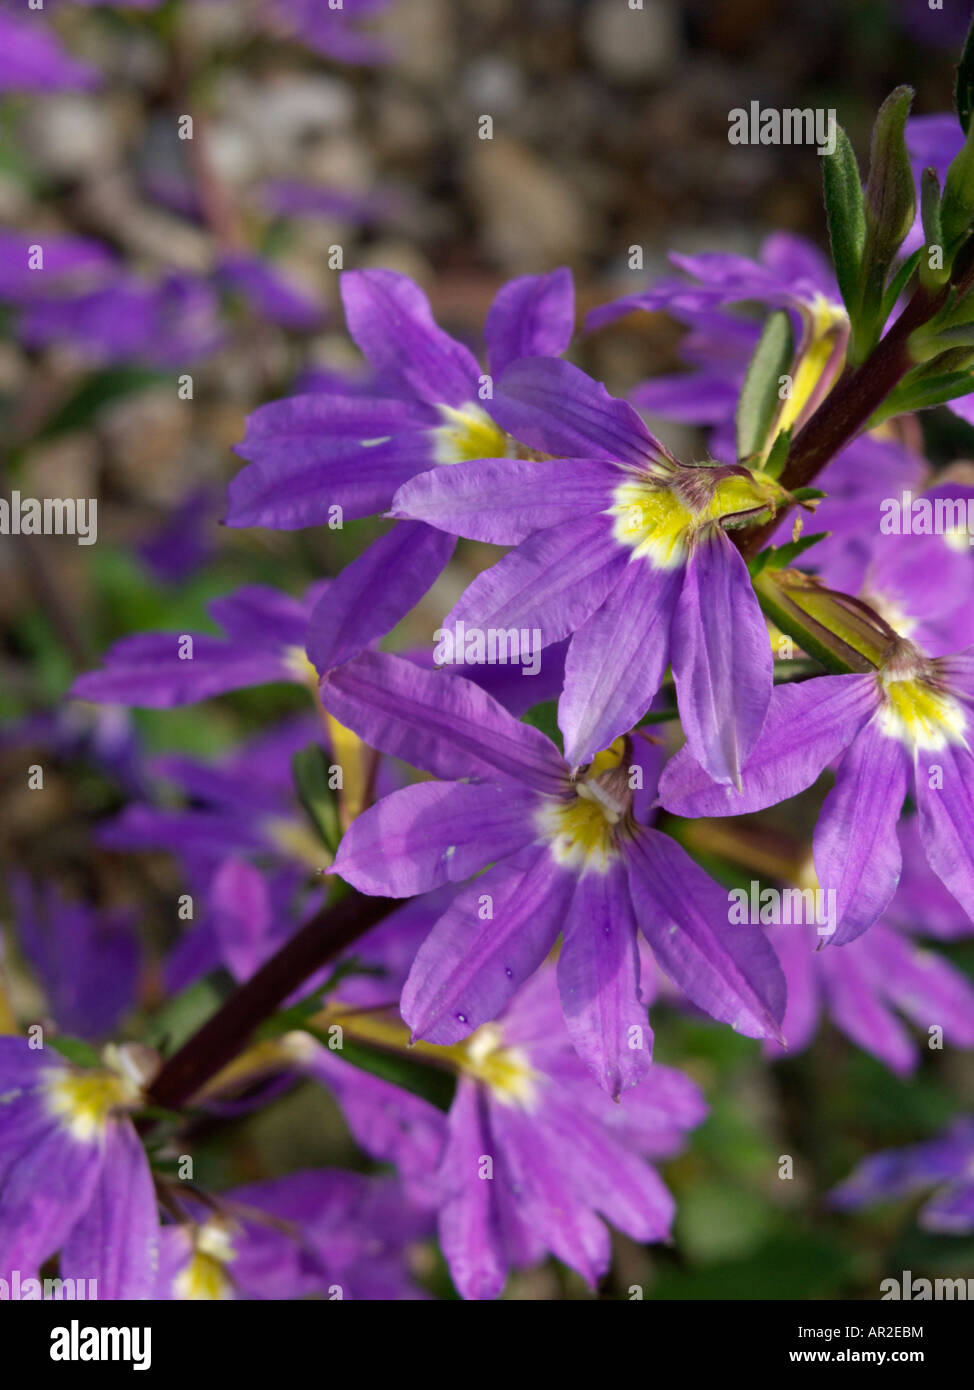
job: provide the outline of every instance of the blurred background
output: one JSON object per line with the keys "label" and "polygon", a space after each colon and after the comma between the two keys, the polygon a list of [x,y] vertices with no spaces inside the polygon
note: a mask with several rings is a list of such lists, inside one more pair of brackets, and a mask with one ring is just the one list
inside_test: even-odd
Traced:
{"label": "blurred background", "polygon": [[[293,27],[285,0],[179,0],[129,9],[49,0],[42,19],[7,0],[0,21],[0,295],[0,411],[5,496],[98,498],[98,544],[80,547],[72,537],[0,537],[0,852],[4,864],[78,902],[136,913],[146,945],[139,1009],[158,1009],[163,989],[158,960],[177,934],[170,907],[180,870],[167,854],[117,854],[94,843],[93,830],[144,789],[146,760],[173,751],[213,760],[308,704],[299,690],[273,686],[166,713],[96,709],[62,702],[70,682],[121,635],[146,629],[213,630],[204,605],[242,583],[266,582],[296,593],[355,557],[383,523],[350,522],[343,531],[231,531],[218,524],[246,415],[260,403],[356,370],[360,360],[342,325],[335,247],[345,267],[388,267],[412,274],[428,292],[439,323],[476,347],[490,297],[507,277],[570,265],[581,312],[658,279],[670,250],[756,252],[769,231],[789,230],[824,245],[819,159],[810,147],[730,146],[727,112],[747,105],[833,107],[864,163],[874,110],[895,84],[912,83],[917,113],[947,112],[968,6],[919,0],[683,0],[647,0],[635,11],[623,0],[390,0],[340,52],[323,52]],[[663,1008],[655,1018],[659,1059],[684,1067],[704,1085],[713,1113],[666,1175],[679,1200],[675,1247],[645,1251],[622,1240],[607,1297],[641,1282],[653,1298],[874,1298],[885,1273],[969,1274],[974,1241],[920,1234],[906,1205],[858,1217],[829,1215],[820,1198],[866,1152],[931,1136],[974,1096],[972,1071],[952,1055],[927,1054],[914,1078],[900,1079],[826,1025],[804,1055],[769,1066],[756,1043]],[[201,1180],[217,1186],[327,1161],[365,1166],[328,1097],[309,1085],[199,1141]],[[648,376],[678,369],[681,329],[665,316],[641,314],[582,340],[572,356],[619,396]],[[5,901],[7,987],[15,1019],[43,1016],[48,1004],[16,932],[16,911]],[[485,558],[467,545],[393,645],[427,634]],[[65,278],[41,298],[12,262],[25,239],[65,248]],[[33,87],[6,24],[41,26],[67,67]],[[511,1298],[590,1298],[580,1281],[553,1265],[511,1281]],[[968,426],[951,424],[950,453],[972,457]],[[695,444],[685,427],[658,427],[677,454]],[[44,795],[26,787],[25,765],[45,767]],[[777,1179],[778,1156],[795,1156],[795,1178]],[[449,1288],[432,1261],[423,1272],[441,1295]],[[213,1003],[193,1000],[178,1033]],[[974,952],[962,944],[948,954],[969,970]],[[643,248],[643,271],[628,269],[632,245]],[[493,118],[493,139],[477,138],[482,115]],[[178,138],[182,116],[193,117],[193,140]],[[176,386],[189,373],[192,399]]]}

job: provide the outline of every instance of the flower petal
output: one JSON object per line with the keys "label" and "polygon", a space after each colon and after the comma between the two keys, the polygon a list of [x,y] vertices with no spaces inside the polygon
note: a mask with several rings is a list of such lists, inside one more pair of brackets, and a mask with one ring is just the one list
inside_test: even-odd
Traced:
{"label": "flower petal", "polygon": [[575,877],[555,868],[545,848],[520,854],[513,863],[497,865],[460,892],[418,952],[401,998],[402,1013],[414,1036],[448,1046],[499,1015],[516,990],[541,964],[557,937],[575,885]]}
{"label": "flower petal", "polygon": [[680,714],[690,751],[715,781],[740,786],[741,770],[756,744],[767,713],[772,690],[773,662],[767,627],[756,598],[744,559],[718,525],[701,531],[693,543],[673,623],[672,658]]}
{"label": "flower petal", "polygon": [[63,1279],[97,1279],[97,1295],[100,1300],[146,1300],[153,1296],[156,1277],[159,1225],[154,1185],[143,1145],[129,1120],[110,1123],[106,1135],[104,1161],[89,1205],[70,1233],[61,1252],[60,1273]]}
{"label": "flower petal", "polygon": [[569,345],[574,329],[575,310],[573,280],[569,269],[562,267],[547,274],[522,276],[507,282],[496,295],[487,314],[484,332],[490,370],[497,377],[514,359],[534,357],[558,357]]}
{"label": "flower petal", "polygon": [[708,877],[673,840],[657,831],[641,830],[633,839],[628,859],[630,883],[638,922],[662,968],[699,1008],[749,1037],[780,1036],[780,1024],[785,1008],[785,982],[778,959],[760,927],[730,922],[728,894]]}
{"label": "flower petal", "polygon": [[536,795],[503,785],[425,782],[395,791],[355,819],[343,837],[334,862],[334,871],[364,894],[406,897],[428,891],[447,882],[460,882],[493,860],[505,858],[533,841]]}
{"label": "flower petal", "polygon": [[641,1002],[635,918],[624,868],[617,862],[605,874],[587,873],[580,880],[563,925],[564,939],[557,966],[557,977],[568,1030],[576,1050],[602,1086],[616,1100],[622,1091],[642,1081],[651,1065],[652,1037],[645,1005]]}
{"label": "flower petal", "polygon": [[564,763],[553,744],[540,731],[521,723],[472,681],[443,672],[425,670],[404,659],[385,654],[368,652],[332,672],[321,684],[322,703],[343,725],[354,730],[369,746],[446,779],[477,778],[519,783],[547,792],[558,791],[564,777]]}
{"label": "flower petal", "polygon": [[920,838],[930,866],[974,921],[974,756],[965,748],[948,745],[936,751],[919,750],[915,781],[919,815]]}
{"label": "flower petal", "polygon": [[815,866],[822,888],[835,891],[835,932],[828,940],[837,946],[853,940],[875,921],[888,905],[900,880],[901,856],[897,825],[909,784],[910,762],[902,742],[883,733],[878,715],[855,738],[838,766],[835,785],[824,801],[814,836]]}
{"label": "flower petal", "polygon": [[665,767],[660,782],[660,802],[671,813],[686,816],[731,816],[756,811],[788,799],[812,785],[824,768],[843,751],[876,710],[880,699],[874,677],[867,675],[822,676],[797,684],[774,688],[760,739],[742,771],[742,793],[725,784],[714,783],[687,748],[680,751]]}

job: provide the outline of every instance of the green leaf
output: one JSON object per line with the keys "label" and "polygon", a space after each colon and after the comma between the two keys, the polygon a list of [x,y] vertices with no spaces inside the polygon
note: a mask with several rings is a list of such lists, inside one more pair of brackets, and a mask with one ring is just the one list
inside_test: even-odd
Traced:
{"label": "green leaf", "polygon": [[974,372],[969,370],[938,373],[930,376],[913,378],[909,373],[868,422],[867,428],[870,429],[897,415],[930,408],[974,391]]}
{"label": "green leaf", "polygon": [[[337,1055],[358,1068],[422,1097],[438,1108],[449,1111],[456,1085],[454,1079],[448,1072],[424,1065],[405,1056],[383,1052],[346,1037]],[[318,1039],[326,1045],[328,1039]]]}
{"label": "green leaf", "polygon": [[776,435],[764,467],[764,472],[775,479],[780,478],[786,464],[793,430],[790,427]]}
{"label": "green leaf", "polygon": [[214,977],[210,976],[195,982],[166,1003],[157,1015],[151,1020],[145,1040],[149,1045],[174,1052],[196,1031],[201,1027],[223,1002],[226,992]]}
{"label": "green leaf", "polygon": [[87,1068],[98,1068],[103,1065],[99,1054],[89,1043],[72,1036],[63,1035],[45,1040],[46,1044],[65,1057],[77,1066]]}
{"label": "green leaf", "polygon": [[971,113],[974,108],[974,21],[971,22],[965,42],[960,61],[956,70],[954,98],[956,112],[962,129],[966,135],[970,126]]}
{"label": "green leaf", "polygon": [[793,334],[789,315],[780,309],[768,318],[748,368],[736,413],[738,458],[763,454],[779,404],[779,378],[790,370],[794,354]]}
{"label": "green leaf", "polygon": [[940,213],[945,246],[945,263],[949,260],[946,250],[951,247],[969,230],[974,219],[974,124],[968,129],[964,145],[949,166],[947,171]]}
{"label": "green leaf", "polygon": [[311,744],[295,753],[292,758],[292,770],[298,797],[323,843],[332,854],[336,852],[342,833],[338,802],[335,792],[330,785],[330,764],[323,748],[316,744]]}
{"label": "green leaf", "polygon": [[784,545],[768,547],[760,552],[756,559],[760,560],[764,557],[764,564],[753,573],[759,573],[763,568],[779,569],[791,564],[801,555],[831,533],[823,532],[801,536],[797,539]]}
{"label": "green leaf", "polygon": [[842,128],[837,126],[835,150],[823,157],[823,171],[826,212],[833,261],[842,298],[851,317],[857,306],[859,276],[866,231],[863,195],[857,163],[850,141]]}

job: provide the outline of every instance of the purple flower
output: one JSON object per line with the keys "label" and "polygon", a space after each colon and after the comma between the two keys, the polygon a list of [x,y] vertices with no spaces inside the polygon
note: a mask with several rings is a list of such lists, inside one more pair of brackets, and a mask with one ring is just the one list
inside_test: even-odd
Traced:
{"label": "purple flower", "polygon": [[39,888],[18,872],[10,874],[9,887],[15,910],[16,938],[43,983],[52,1015],[62,1030],[87,1039],[102,1039],[111,1034],[134,1000],[140,961],[140,948],[131,911],[98,911],[84,904],[65,901],[52,883]]}
{"label": "purple flower", "polygon": [[333,715],[372,746],[449,780],[408,786],[385,798],[353,822],[339,847],[334,869],[363,893],[409,896],[488,870],[461,890],[419,951],[402,996],[403,1014],[415,1036],[450,1045],[495,1018],[564,932],[557,974],[572,1041],[605,1088],[614,1095],[643,1078],[650,1064],[645,1011],[640,1001],[636,928],[641,926],[661,966],[703,1010],[750,1036],[776,1035],[785,1000],[780,968],[761,930],[728,924],[725,895],[670,838],[640,823],[638,815],[650,793],[653,754],[644,740],[620,739],[575,776],[552,743],[536,729],[519,723],[477,686],[456,676],[421,671],[402,659],[369,653],[340,668],[322,683],[322,701]]}
{"label": "purple flower", "polygon": [[192,1220],[162,1227],[155,1298],[200,1301],[236,1299],[277,1300],[317,1296],[332,1299],[409,1300],[424,1296],[408,1278],[405,1257],[408,1244],[426,1235],[427,1219],[408,1205],[396,1181],[335,1170],[304,1170],[218,1194],[205,1206],[190,1202]]}
{"label": "purple flower", "polygon": [[443,623],[481,630],[539,629],[543,646],[572,634],[558,716],[570,765],[585,763],[644,716],[671,662],[683,724],[692,752],[716,779],[734,783],[761,729],[771,691],[772,659],[767,630],[744,562],[722,526],[772,509],[780,492],[773,480],[742,467],[678,463],[650,434],[635,411],[571,365],[554,359],[516,361],[502,374],[494,402],[494,415],[521,442],[553,458],[470,462],[463,469],[429,471],[398,489],[393,514],[422,520],[471,538],[515,547],[503,560],[476,578]]}
{"label": "purple flower", "polygon": [[775,689],[760,742],[742,772],[742,791],[713,783],[687,753],[682,751],[666,767],[660,782],[660,802],[673,813],[690,816],[738,815],[771,806],[808,788],[828,764],[837,761],[836,782],[823,804],[814,836],[815,869],[824,890],[835,889],[837,929],[830,941],[841,945],[861,934],[885,909],[897,886],[902,862],[896,823],[911,783],[919,809],[919,834],[929,865],[974,920],[974,758],[970,745],[974,691],[974,650],[938,659],[927,659],[912,643],[900,639],[882,669],[874,674],[827,676]]}
{"label": "purple flower", "polygon": [[919,1217],[920,1227],[932,1232],[957,1235],[974,1232],[974,1117],[964,1117],[956,1121],[941,1137],[911,1147],[887,1150],[870,1156],[831,1195],[831,1205],[844,1210],[855,1210],[866,1205],[912,1195],[933,1187],[939,1189],[923,1207]]}
{"label": "purple flower", "polygon": [[317,678],[307,659],[304,648],[308,617],[327,585],[320,582],[311,587],[302,601],[264,585],[248,585],[208,605],[210,616],[223,629],[225,637],[169,632],[136,633],[120,640],[105,655],[105,669],[85,674],[76,679],[70,693],[76,699],[163,709],[195,702],[226,692],[278,681],[312,686]]}
{"label": "purple flower", "polygon": [[[695,1085],[678,1071],[655,1063],[639,1086],[612,1103],[573,1050],[561,1014],[555,968],[546,966],[516,995],[503,1015],[449,1048],[419,1042],[411,1054],[456,1073],[458,1083],[448,1116],[432,1104],[342,1060],[342,1046],[333,1051],[304,1039],[291,1050],[299,1065],[334,1093],[359,1144],[376,1159],[397,1164],[413,1202],[437,1209],[441,1246],[457,1290],[467,1299],[493,1298],[501,1292],[509,1270],[531,1267],[551,1252],[595,1285],[610,1265],[609,1235],[601,1217],[636,1240],[655,1241],[669,1237],[674,1201],[647,1160],[662,1160],[680,1151],[687,1130],[700,1123],[707,1107]],[[404,1047],[407,1035],[395,1021],[347,1008],[345,983],[323,1017],[344,1027],[350,1037]]]}
{"label": "purple flower", "polygon": [[[809,1045],[821,1013],[827,1013],[840,1031],[899,1075],[910,1074],[916,1067],[919,1055],[914,1042],[894,1014],[897,1009],[923,1030],[935,1025],[943,1028],[944,1042],[951,1047],[974,1048],[974,989],[962,974],[937,954],[920,946],[888,924],[878,921],[868,933],[840,952],[816,949],[822,940],[815,927],[797,925],[774,928],[771,937],[787,980],[788,1002],[782,1025],[790,1056]],[[769,1056],[785,1056],[776,1042],[768,1039],[764,1047]]]}
{"label": "purple flower", "polygon": [[143,1104],[141,1074],[137,1050],[111,1046],[104,1051],[104,1068],[81,1070],[43,1048],[35,1050],[25,1038],[0,1036],[0,1275],[8,1280],[15,1269],[23,1277],[36,1277],[39,1267],[59,1250],[62,1279],[96,1279],[99,1299],[143,1299],[151,1296],[158,1239],[158,1219],[152,1179],[144,1150],[128,1115]]}
{"label": "purple flower", "polygon": [[93,87],[100,81],[97,72],[87,64],[72,58],[35,13],[18,19],[0,13],[0,92],[47,92]]}
{"label": "purple flower", "polygon": [[384,44],[360,26],[360,22],[388,8],[393,0],[344,0],[340,6],[332,6],[319,0],[268,0],[268,13],[280,22],[281,26],[310,48],[337,61],[356,64],[376,64],[387,60],[389,55]]}
{"label": "purple flower", "polygon": [[[358,388],[302,395],[263,406],[248,419],[245,438],[236,451],[251,461],[229,485],[227,525],[293,529],[386,512],[400,484],[431,467],[505,455],[516,448],[495,420],[493,379],[517,356],[560,353],[570,340],[574,319],[573,283],[567,269],[511,281],[498,293],[487,316],[485,335],[490,375],[484,375],[472,353],[435,324],[427,298],[406,276],[383,270],[344,273],[341,288],[349,331],[374,370],[371,395]],[[319,671],[325,672],[391,629],[422,598],[448,562],[455,545],[454,537],[424,525],[396,526],[344,569],[312,620],[307,652]]]}

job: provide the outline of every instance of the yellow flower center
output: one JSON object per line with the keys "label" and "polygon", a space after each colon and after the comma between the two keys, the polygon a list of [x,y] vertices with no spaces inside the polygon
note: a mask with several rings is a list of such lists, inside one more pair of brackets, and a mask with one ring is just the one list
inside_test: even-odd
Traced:
{"label": "yellow flower center", "polygon": [[880,678],[885,697],[882,716],[884,732],[913,747],[934,750],[942,749],[951,743],[965,744],[966,717],[962,706],[945,692],[939,691],[922,679],[902,678],[889,678],[884,675]]}
{"label": "yellow flower center", "polygon": [[436,406],[445,423],[431,430],[434,437],[434,458],[437,464],[451,464],[484,458],[505,457],[509,451],[507,436],[481,407],[474,403],[468,403],[459,409],[443,404]]}
{"label": "yellow flower center", "polygon": [[772,479],[760,474],[730,473],[721,476],[706,466],[685,468],[658,478],[630,478],[615,487],[608,514],[614,518],[613,535],[619,544],[632,550],[634,558],[647,558],[656,568],[671,569],[685,562],[692,532],[701,526],[738,514],[752,512],[771,505],[780,491]]}
{"label": "yellow flower center", "polygon": [[174,1291],[178,1299],[186,1301],[224,1301],[234,1298],[234,1285],[225,1267],[237,1257],[229,1233],[222,1223],[211,1221],[196,1229],[193,1234],[194,1250],[189,1262],[174,1280]]}
{"label": "yellow flower center", "polygon": [[528,1056],[521,1048],[504,1046],[501,1030],[495,1023],[482,1025],[462,1044],[448,1051],[456,1051],[459,1068],[491,1089],[496,1098],[506,1104],[516,1104],[528,1109],[533,1107],[537,1094],[537,1076],[531,1067]]}
{"label": "yellow flower center", "polygon": [[628,741],[623,735],[608,748],[597,754],[582,776],[573,783],[571,796],[564,798],[547,798],[537,814],[539,829],[548,842],[555,861],[566,867],[604,873],[618,854],[618,833],[631,804],[626,769],[622,766],[627,755]]}
{"label": "yellow flower center", "polygon": [[141,1093],[133,1080],[110,1071],[79,1073],[58,1070],[52,1074],[47,1086],[47,1096],[50,1109],[77,1140],[86,1143],[98,1141],[103,1137],[110,1116],[115,1111],[133,1107],[141,1101]]}

